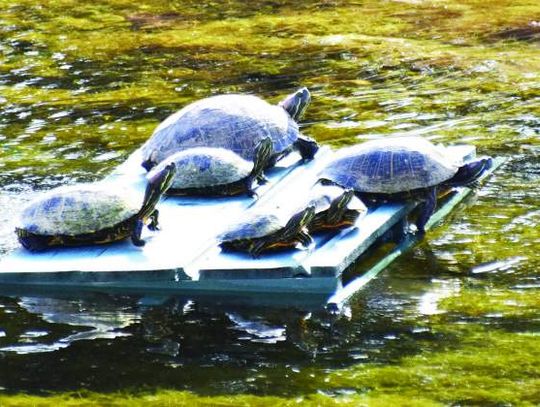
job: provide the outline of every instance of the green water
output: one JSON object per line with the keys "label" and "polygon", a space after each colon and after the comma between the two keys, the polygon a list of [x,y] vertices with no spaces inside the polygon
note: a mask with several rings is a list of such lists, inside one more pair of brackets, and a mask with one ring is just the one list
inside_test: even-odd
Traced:
{"label": "green water", "polygon": [[[274,102],[298,87],[307,85],[314,96],[303,122],[303,132],[334,148],[392,134],[421,135],[440,143],[472,142],[480,153],[509,159],[468,204],[351,300],[349,312],[337,317],[290,308],[251,307],[225,308],[208,302],[180,297],[150,306],[131,296],[96,295],[83,298],[0,296],[0,386],[5,394],[90,391],[110,394],[96,403],[144,403],[220,405],[332,404],[359,405],[540,405],[540,277],[540,6],[536,0],[432,1],[214,1],[210,2],[130,1],[0,1],[0,254],[17,247],[12,223],[19,207],[30,199],[34,191],[105,176],[144,141],[160,121],[187,103],[216,93],[250,92]],[[25,405],[30,399],[14,397],[0,400],[1,404]]]}

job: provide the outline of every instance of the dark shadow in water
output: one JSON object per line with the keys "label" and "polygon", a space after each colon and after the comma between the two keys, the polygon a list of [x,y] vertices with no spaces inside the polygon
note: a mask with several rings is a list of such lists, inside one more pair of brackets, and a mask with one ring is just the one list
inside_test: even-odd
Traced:
{"label": "dark shadow in water", "polygon": [[0,297],[0,386],[10,392],[23,391],[33,393],[82,389],[98,391],[112,391],[129,389],[140,391],[156,388],[188,389],[203,394],[231,394],[241,392],[264,394],[303,394],[317,391],[320,381],[308,379],[308,375],[365,361],[389,362],[418,351],[421,343],[436,341],[437,337],[426,330],[416,330],[414,322],[395,317],[402,311],[399,299],[376,291],[356,298],[351,315],[331,315],[321,307],[307,308],[236,303],[218,298],[152,297],[92,293],[32,294]]}

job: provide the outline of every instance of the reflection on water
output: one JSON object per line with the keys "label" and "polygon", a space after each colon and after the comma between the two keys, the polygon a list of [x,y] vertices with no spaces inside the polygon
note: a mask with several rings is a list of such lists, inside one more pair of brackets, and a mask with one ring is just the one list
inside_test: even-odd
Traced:
{"label": "reflection on water", "polygon": [[[288,383],[289,392],[303,387],[301,375],[319,369],[335,368],[361,362],[372,362],[392,360],[403,354],[419,351],[410,343],[413,338],[431,339],[429,329],[407,319],[405,314],[424,303],[425,293],[416,301],[375,289],[368,295],[355,299],[363,302],[354,304],[359,315],[331,315],[320,308],[306,309],[284,307],[239,306],[233,303],[215,304],[207,299],[169,298],[154,302],[138,297],[87,294],[82,298],[76,295],[1,297],[1,307],[5,330],[0,339],[0,354],[18,374],[2,381],[1,386],[23,389],[56,387],[56,374],[64,375],[70,367],[58,362],[62,360],[77,360],[79,368],[63,380],[63,388],[76,388],[83,385],[99,390],[127,386],[158,385],[165,374],[173,376],[166,382],[178,384],[203,391],[231,391],[229,386],[241,378],[247,380],[246,386],[253,389],[259,385],[280,387],[292,368],[299,380]],[[87,368],[96,372],[132,370],[127,378],[119,377],[114,384],[86,377]],[[27,366],[39,360],[60,370],[50,377],[36,377]],[[25,363],[18,363],[17,355],[25,355]],[[203,370],[208,379],[199,382]]]}
{"label": "reflection on water", "polygon": [[430,291],[424,294],[419,298],[418,311],[420,315],[432,315],[444,312],[438,307],[441,300],[459,292],[460,288],[460,284],[459,280],[432,280],[433,286]]}
{"label": "reflection on water", "polygon": [[70,346],[73,342],[82,340],[109,339],[129,335],[121,329],[129,326],[138,320],[138,314],[111,308],[100,309],[99,305],[88,308],[84,302],[79,301],[54,298],[34,297],[21,297],[18,301],[18,305],[27,312],[35,315],[48,324],[64,324],[77,327],[77,331],[82,331],[57,339],[50,343],[41,343],[39,338],[44,337],[49,342],[50,333],[46,331],[25,331],[20,336],[17,344],[0,348],[0,351],[14,352],[21,354],[47,352],[55,351]]}

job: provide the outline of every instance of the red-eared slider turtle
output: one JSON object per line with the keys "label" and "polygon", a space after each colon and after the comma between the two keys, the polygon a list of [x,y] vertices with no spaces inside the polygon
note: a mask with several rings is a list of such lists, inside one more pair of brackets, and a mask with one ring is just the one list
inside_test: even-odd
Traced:
{"label": "red-eared slider turtle", "polygon": [[482,158],[466,163],[456,162],[448,158],[444,147],[436,146],[421,137],[395,137],[370,141],[344,149],[322,170],[320,177],[323,182],[336,184],[344,188],[351,188],[365,202],[378,202],[391,200],[414,199],[424,199],[417,222],[417,228],[420,233],[424,233],[424,227],[435,208],[438,189],[471,184],[487,169],[493,164],[491,158]]}
{"label": "red-eared slider turtle", "polygon": [[323,185],[317,184],[311,192],[308,205],[314,205],[316,214],[306,228],[312,234],[319,232],[336,230],[354,226],[358,219],[367,213],[367,208],[364,204],[354,193],[353,189],[344,189],[338,186],[332,185]]}
{"label": "red-eared slider turtle", "polygon": [[142,204],[140,196],[136,197],[133,191],[125,190],[110,182],[61,187],[50,191],[43,196],[30,203],[22,212],[19,226],[15,230],[21,244],[27,249],[37,251],[56,246],[75,246],[93,244],[102,244],[124,239],[130,236],[134,245],[142,247],[145,243],[141,238],[142,226],[148,221],[148,228],[155,231],[158,227],[158,211],[154,208],[162,195],[172,183],[175,171],[175,165],[170,163],[148,180]]}
{"label": "red-eared slider turtle", "polygon": [[254,95],[229,94],[214,96],[200,100],[188,105],[162,122],[142,147],[143,160],[142,165],[145,169],[149,170],[169,156],[179,151],[194,147],[215,147],[229,149],[246,160],[253,161],[256,147],[261,140],[268,137],[272,140],[274,153],[269,166],[293,149],[297,148],[304,159],[312,159],[319,147],[315,141],[300,134],[297,122],[310,102],[310,93],[305,87],[285,98],[277,105],[272,105]]}
{"label": "red-eared slider turtle", "polygon": [[167,191],[167,195],[196,195],[201,196],[236,195],[246,193],[254,195],[253,187],[255,180],[260,180],[264,169],[272,153],[272,140],[268,137],[260,141],[256,149],[256,155],[253,162],[247,161],[232,151],[227,149],[210,147],[195,147],[173,154],[157,166],[153,168],[149,174],[150,178],[156,172],[162,171],[169,161],[175,163],[177,170],[172,185]]}
{"label": "red-eared slider turtle", "polygon": [[308,207],[292,216],[286,223],[282,222],[280,218],[274,214],[258,213],[247,217],[241,222],[234,225],[219,236],[218,239],[222,248],[226,250],[245,251],[249,253],[254,257],[258,257],[262,252],[266,251],[296,247],[299,243],[306,247],[312,243],[312,239],[307,230],[306,227],[315,215],[315,209],[313,205]]}

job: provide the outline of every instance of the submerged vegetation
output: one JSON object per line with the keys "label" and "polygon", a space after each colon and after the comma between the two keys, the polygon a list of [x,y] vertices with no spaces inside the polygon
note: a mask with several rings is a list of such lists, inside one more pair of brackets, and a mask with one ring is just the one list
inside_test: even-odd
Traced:
{"label": "submerged vegetation", "polygon": [[[508,157],[508,161],[453,220],[430,233],[422,244],[394,264],[369,291],[352,299],[352,316],[330,324],[302,319],[302,329],[282,345],[257,342],[240,355],[237,344],[245,345],[241,338],[232,344],[214,339],[233,328],[216,324],[206,313],[189,321],[186,336],[174,320],[156,323],[142,337],[195,339],[186,348],[202,347],[191,360],[148,359],[134,343],[105,342],[98,350],[131,346],[123,355],[126,366],[110,368],[109,361],[83,361],[79,367],[69,366],[55,351],[51,357],[72,380],[46,377],[30,389],[25,386],[50,367],[41,357],[0,353],[1,406],[44,405],[316,405],[423,406],[456,405],[540,405],[539,288],[540,248],[540,7],[537,0],[255,1],[63,0],[58,1],[0,0],[0,203],[5,210],[0,217],[0,254],[16,246],[10,223],[16,208],[38,189],[101,177],[121,162],[148,137],[159,122],[186,103],[219,92],[249,92],[275,102],[296,87],[307,85],[314,95],[302,130],[319,141],[336,147],[391,134],[419,134],[444,143],[473,142],[481,153]],[[50,326],[4,299],[0,308],[0,348],[8,347],[27,329]],[[94,377],[114,375],[105,386]],[[207,382],[188,381],[194,371]],[[200,354],[215,352],[215,365]],[[73,329],[70,324],[58,324],[64,332]],[[30,372],[23,366],[39,366],[45,366]],[[157,384],[152,376],[171,380]],[[128,333],[136,336],[138,321]],[[291,322],[278,321],[290,331]],[[35,395],[15,394],[22,389]],[[137,376],[124,373],[133,368]]]}

